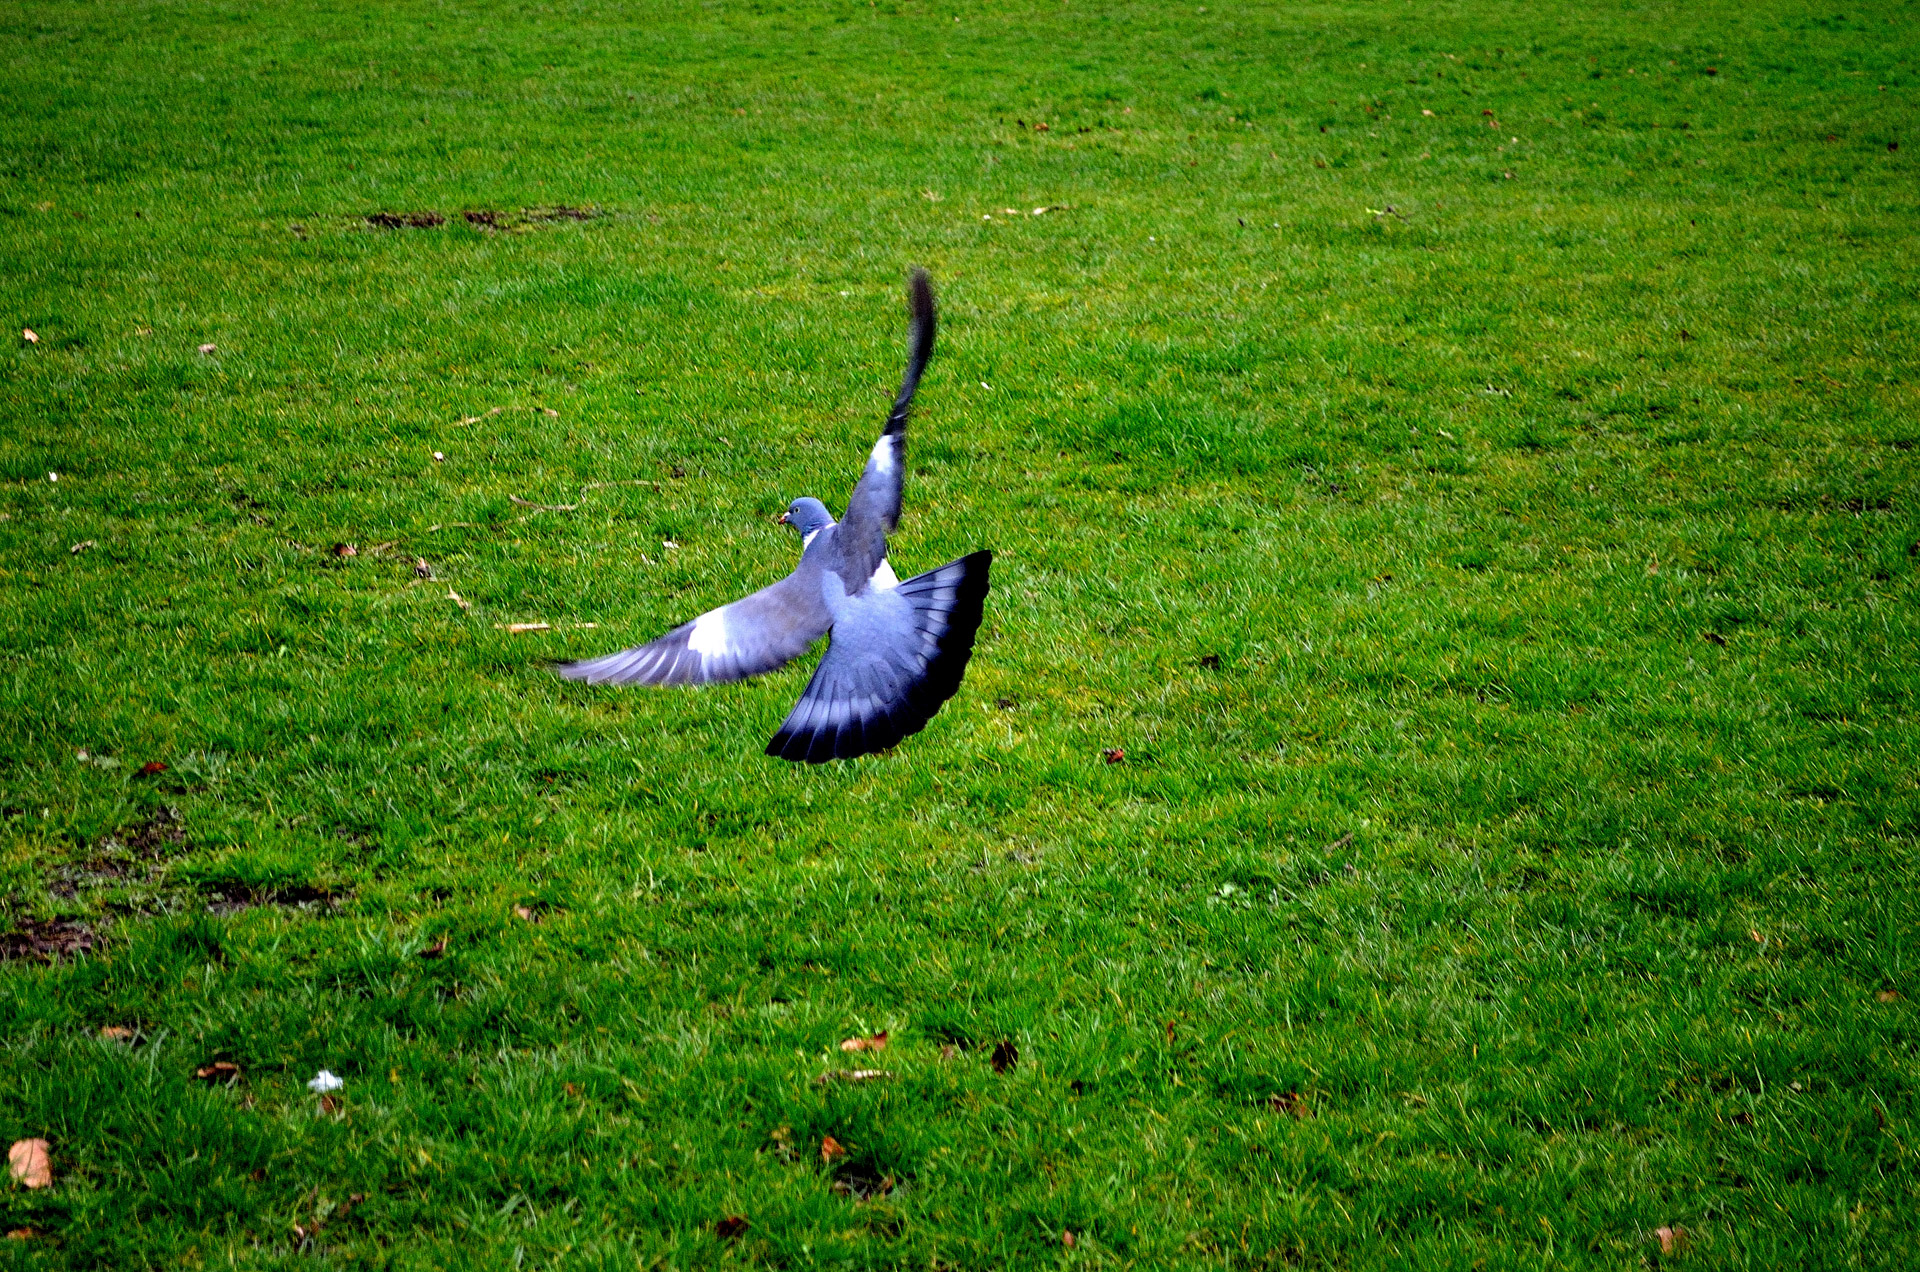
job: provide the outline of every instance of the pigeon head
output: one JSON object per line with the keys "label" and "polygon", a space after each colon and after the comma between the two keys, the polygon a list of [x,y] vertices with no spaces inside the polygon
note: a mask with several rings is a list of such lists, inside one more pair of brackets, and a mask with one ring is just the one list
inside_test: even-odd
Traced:
{"label": "pigeon head", "polygon": [[822,502],[812,497],[801,497],[794,500],[787,511],[778,518],[781,523],[791,525],[804,539],[826,526],[833,524],[834,520]]}

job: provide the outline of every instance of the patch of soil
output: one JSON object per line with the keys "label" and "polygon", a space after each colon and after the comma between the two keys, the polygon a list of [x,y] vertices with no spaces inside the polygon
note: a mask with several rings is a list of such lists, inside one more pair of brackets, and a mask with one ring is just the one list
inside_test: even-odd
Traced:
{"label": "patch of soil", "polygon": [[570,220],[580,222],[592,220],[603,214],[597,209],[588,209],[562,205],[548,208],[530,208],[524,210],[524,214],[529,220],[544,221]]}
{"label": "patch of soil", "polygon": [[366,215],[365,221],[378,228],[389,229],[409,228],[424,229],[436,228],[444,224],[446,218],[437,212],[422,211],[406,213],[380,212]]}
{"label": "patch of soil", "polygon": [[469,224],[479,228],[494,229],[502,228],[510,221],[510,215],[501,211],[489,209],[463,211],[463,218]]}
{"label": "patch of soil", "polygon": [[129,827],[102,841],[101,848],[106,849],[117,846],[139,858],[153,860],[165,857],[185,848],[189,844],[177,809],[163,806],[157,809],[146,819]]}
{"label": "patch of soil", "polygon": [[98,842],[96,854],[83,862],[55,867],[47,888],[56,896],[71,900],[85,889],[128,878],[138,865],[146,864],[145,877],[150,880],[157,875],[159,862],[189,846],[178,810],[162,806],[141,821],[107,835]]}
{"label": "patch of soil", "polygon": [[0,960],[26,960],[48,962],[90,951],[94,948],[94,937],[90,928],[79,922],[58,919],[38,920],[28,918],[21,921],[17,929],[0,937]]}
{"label": "patch of soil", "polygon": [[832,1193],[860,1202],[867,1201],[893,1193],[899,1185],[896,1176],[890,1172],[882,1172],[875,1166],[865,1164],[845,1168],[838,1172],[831,1186]]}
{"label": "patch of soil", "polygon": [[262,905],[271,905],[294,909],[332,911],[344,905],[352,893],[336,893],[327,889],[305,884],[275,889],[260,889],[236,882],[223,882],[208,888],[207,911],[219,915],[232,914]]}

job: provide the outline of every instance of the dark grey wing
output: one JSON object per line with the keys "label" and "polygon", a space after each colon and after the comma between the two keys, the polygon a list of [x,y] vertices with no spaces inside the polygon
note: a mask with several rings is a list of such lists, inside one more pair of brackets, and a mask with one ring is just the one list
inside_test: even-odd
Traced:
{"label": "dark grey wing", "polygon": [[988,589],[991,551],[980,551],[890,587],[874,587],[844,602],[834,623],[830,644],[805,691],[766,749],[768,755],[814,763],[884,750],[919,730],[958,689],[972,650]]}
{"label": "dark grey wing", "polygon": [[801,568],[778,582],[723,607],[712,610],[646,644],[594,659],[556,664],[552,670],[564,678],[598,684],[692,685],[733,681],[772,671],[805,652],[832,625],[832,617],[821,595],[819,566],[803,560]]}
{"label": "dark grey wing", "polygon": [[901,513],[905,452],[905,431],[916,389],[933,350],[937,323],[936,306],[926,271],[916,268],[910,279],[908,298],[910,317],[909,359],[895,403],[839,524],[833,567],[846,582],[849,593],[857,593],[886,554],[886,536],[897,527]]}

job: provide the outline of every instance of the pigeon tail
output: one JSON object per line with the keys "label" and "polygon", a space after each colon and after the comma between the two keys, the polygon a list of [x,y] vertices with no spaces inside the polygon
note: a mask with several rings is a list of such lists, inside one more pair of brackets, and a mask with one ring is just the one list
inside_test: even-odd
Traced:
{"label": "pigeon tail", "polygon": [[910,314],[909,359],[899,391],[883,431],[883,437],[904,433],[918,384],[933,350],[937,326],[936,309],[928,274],[923,268],[916,268],[910,276],[908,301]]}
{"label": "pigeon tail", "polygon": [[832,642],[799,701],[765,749],[768,755],[797,762],[819,763],[881,751],[920,731],[959,687],[972,652],[988,589],[992,552],[982,550],[902,582],[897,587],[854,600],[855,608],[835,624]]}

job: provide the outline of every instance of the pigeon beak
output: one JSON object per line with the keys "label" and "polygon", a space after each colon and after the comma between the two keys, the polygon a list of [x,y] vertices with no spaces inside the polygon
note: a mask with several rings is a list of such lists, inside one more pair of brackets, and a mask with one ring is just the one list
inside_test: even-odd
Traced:
{"label": "pigeon beak", "polygon": [[790,523],[790,514],[784,511],[775,518],[776,523],[784,525]]}

